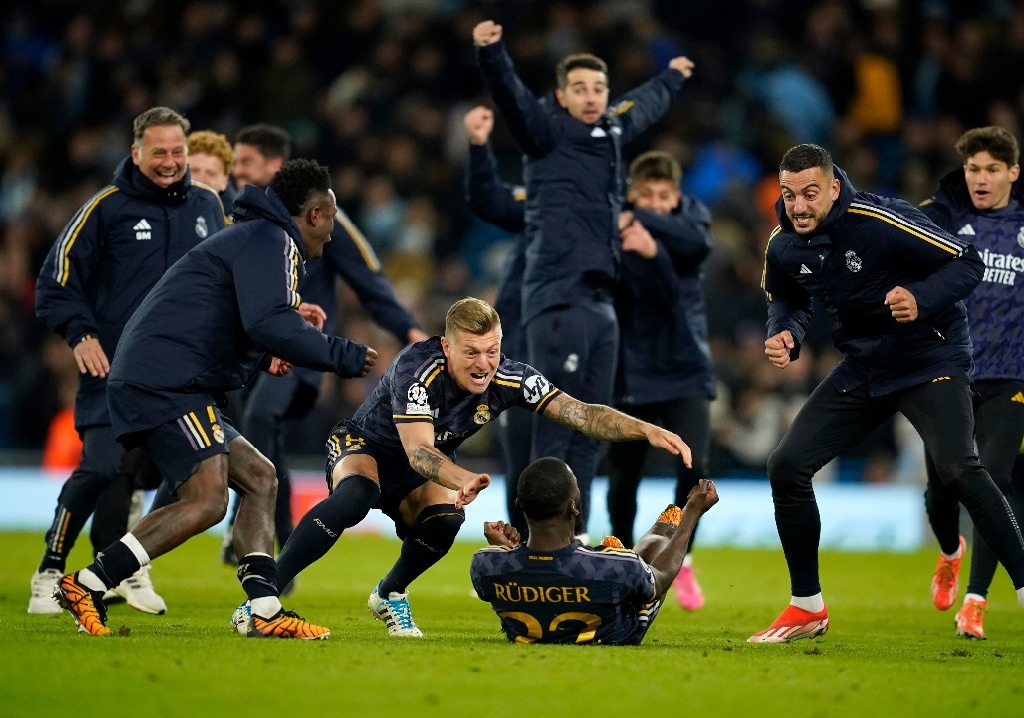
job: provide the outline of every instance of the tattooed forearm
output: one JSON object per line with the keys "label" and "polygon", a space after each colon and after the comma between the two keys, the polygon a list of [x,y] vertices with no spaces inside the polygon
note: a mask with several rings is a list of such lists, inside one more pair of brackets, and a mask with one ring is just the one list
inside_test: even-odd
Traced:
{"label": "tattooed forearm", "polygon": [[563,395],[558,400],[557,413],[553,418],[559,423],[576,430],[592,438],[605,441],[620,441],[643,438],[639,421],[607,406],[587,404]]}
{"label": "tattooed forearm", "polygon": [[425,477],[433,481],[438,482],[442,464],[448,459],[442,453],[432,447],[420,446],[415,451],[412,462],[412,468]]}

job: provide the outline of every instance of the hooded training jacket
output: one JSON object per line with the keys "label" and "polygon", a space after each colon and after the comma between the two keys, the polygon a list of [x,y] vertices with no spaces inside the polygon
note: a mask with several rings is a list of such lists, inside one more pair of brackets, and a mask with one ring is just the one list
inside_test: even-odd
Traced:
{"label": "hooded training jacket", "polygon": [[[941,378],[970,378],[972,348],[963,300],[980,282],[985,267],[972,244],[937,227],[918,209],[904,201],[856,191],[841,168],[833,168],[840,183],[840,195],[821,224],[806,236],[795,233],[780,196],[775,206],[780,225],[772,232],[766,252],[762,283],[768,302],[767,336],[771,337],[788,328],[796,343],[790,359],[796,359],[812,312],[811,299],[819,298],[834,324],[833,342],[845,356],[827,378],[841,393],[865,385],[870,396],[878,396]],[[916,299],[919,316],[914,322],[897,323],[884,301],[886,294],[896,286],[905,287]]]}
{"label": "hooded training jacket", "polygon": [[1006,207],[988,211],[978,211],[971,200],[962,167],[942,178],[935,194],[921,205],[921,210],[943,229],[973,241],[985,265],[984,275],[980,284],[964,301],[968,312],[974,355],[974,380],[1024,380],[1024,181],[1019,179],[1012,185],[1010,202]]}
{"label": "hooded training jacket", "polygon": [[[112,184],[102,189],[81,207],[58,236],[41,269],[36,286],[36,314],[53,331],[63,336],[71,347],[88,338],[97,338],[109,360],[113,360],[126,322],[167,269],[192,248],[224,227],[224,210],[214,189],[193,181],[187,169],[184,178],[163,189],[144,176],[128,156],[117,167]],[[106,396],[106,379],[85,374],[80,374],[74,412],[76,428],[109,424]]]}
{"label": "hooded training jacket", "polygon": [[[235,201],[234,223],[189,252],[163,276],[126,326],[119,351],[111,366],[109,397],[112,423],[117,436],[156,427],[180,414],[180,394],[219,394],[242,387],[267,360],[266,352],[297,365],[350,377],[361,375],[368,348],[344,338],[321,334],[296,312],[301,300],[297,290],[304,276],[304,248],[300,232],[273,190],[248,186]],[[118,385],[134,386],[133,401],[121,401]],[[137,401],[139,393],[152,397],[152,401]]]}

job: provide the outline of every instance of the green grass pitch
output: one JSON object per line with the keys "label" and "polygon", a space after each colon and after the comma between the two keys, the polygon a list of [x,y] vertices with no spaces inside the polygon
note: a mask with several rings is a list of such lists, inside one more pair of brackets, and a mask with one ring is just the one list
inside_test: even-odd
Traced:
{"label": "green grass pitch", "polygon": [[[108,623],[118,635],[99,639],[77,634],[70,616],[27,616],[28,585],[42,548],[42,534],[0,532],[0,716],[211,716],[341,717],[498,716],[625,716],[632,714],[684,716],[1011,716],[1024,714],[1024,616],[1004,572],[998,573],[986,622],[987,642],[971,642],[954,637],[953,610],[941,614],[931,606],[928,585],[936,554],[822,554],[822,578],[833,627],[825,637],[782,645],[747,645],[744,639],[770,622],[788,600],[788,582],[781,551],[710,549],[698,551],[696,563],[708,603],[701,611],[686,614],[669,599],[642,647],[509,646],[500,635],[491,609],[470,595],[468,564],[474,545],[460,541],[446,558],[412,586],[409,598],[425,639],[391,639],[365,608],[368,594],[398,553],[397,540],[346,534],[330,554],[301,575],[299,589],[284,604],[334,631],[326,642],[245,639],[232,633],[226,620],[243,595],[231,569],[219,564],[219,536],[203,535],[156,561],[152,577],[170,607],[167,616],[146,616],[121,604],[111,606]],[[85,536],[72,556],[71,568],[89,561]]]}

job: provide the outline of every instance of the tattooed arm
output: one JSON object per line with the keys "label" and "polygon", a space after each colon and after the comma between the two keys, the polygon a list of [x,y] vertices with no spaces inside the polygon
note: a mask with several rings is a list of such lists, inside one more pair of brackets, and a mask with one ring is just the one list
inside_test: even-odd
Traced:
{"label": "tattooed arm", "polygon": [[432,422],[397,423],[397,429],[411,467],[419,474],[439,485],[457,492],[455,502],[458,508],[472,501],[475,496],[489,484],[489,475],[474,473],[460,467],[434,446],[434,428]]}
{"label": "tattooed arm", "polygon": [[645,439],[654,447],[663,449],[680,456],[687,467],[691,467],[691,451],[678,435],[652,424],[642,421],[612,408],[603,405],[583,403],[562,392],[557,396],[544,408],[543,413],[546,418],[595,439],[614,442]]}

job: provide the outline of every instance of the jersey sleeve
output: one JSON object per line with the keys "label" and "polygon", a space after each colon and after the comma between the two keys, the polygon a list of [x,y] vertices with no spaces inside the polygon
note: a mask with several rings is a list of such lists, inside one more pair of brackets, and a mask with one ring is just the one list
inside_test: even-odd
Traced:
{"label": "jersey sleeve", "polygon": [[391,379],[391,391],[392,417],[395,424],[423,422],[432,423],[439,403],[435,397],[440,395],[429,389],[444,370],[444,365],[440,358],[422,364],[422,355],[410,350],[405,352],[397,359]]}
{"label": "jersey sleeve", "polygon": [[503,362],[493,381],[498,384],[504,384],[517,389],[514,405],[521,406],[541,415],[553,399],[562,393],[542,374],[531,366],[517,362]]}
{"label": "jersey sleeve", "polygon": [[82,206],[59,235],[46,258],[39,274],[36,287],[36,314],[53,331],[63,336],[70,346],[96,333],[98,327],[93,308],[87,294],[102,253],[102,236],[103,228],[101,203],[119,190],[111,185],[98,193]]}

